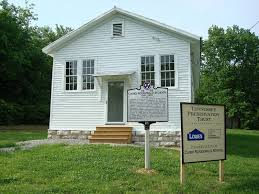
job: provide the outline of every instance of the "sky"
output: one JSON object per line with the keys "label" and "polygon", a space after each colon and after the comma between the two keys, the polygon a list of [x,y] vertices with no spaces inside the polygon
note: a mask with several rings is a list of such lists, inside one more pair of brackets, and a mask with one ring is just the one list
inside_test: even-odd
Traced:
{"label": "sky", "polygon": [[[215,25],[226,28],[229,26],[237,25],[244,28],[249,29],[259,21],[259,0],[91,0],[29,0],[29,2],[35,4],[34,11],[38,16],[38,20],[34,23],[39,26],[49,26],[53,27],[57,24],[66,26],[75,29],[116,6],[123,9],[146,17],[186,31],[207,39],[209,26]],[[25,6],[25,0],[9,0],[9,3],[22,6]],[[259,23],[251,29],[257,35],[259,35]]]}

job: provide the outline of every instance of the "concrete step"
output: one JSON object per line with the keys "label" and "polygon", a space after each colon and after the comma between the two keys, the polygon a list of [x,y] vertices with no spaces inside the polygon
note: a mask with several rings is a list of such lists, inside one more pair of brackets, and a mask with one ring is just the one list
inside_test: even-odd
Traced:
{"label": "concrete step", "polygon": [[109,131],[104,131],[100,130],[102,131],[94,131],[94,134],[99,135],[110,135],[108,134],[115,135],[130,135],[133,133],[130,131],[113,131],[107,130]]}
{"label": "concrete step", "polygon": [[117,125],[105,125],[103,126],[98,126],[96,127],[96,131],[123,131],[130,132],[132,131],[132,127]]}

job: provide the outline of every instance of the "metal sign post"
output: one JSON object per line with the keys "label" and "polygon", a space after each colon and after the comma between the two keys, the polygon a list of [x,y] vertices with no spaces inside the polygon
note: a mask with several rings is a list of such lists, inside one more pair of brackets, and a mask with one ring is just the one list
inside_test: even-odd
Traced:
{"label": "metal sign post", "polygon": [[150,169],[150,142],[149,138],[150,132],[150,125],[153,123],[157,123],[155,122],[140,122],[138,123],[144,124],[145,130],[145,169]]}

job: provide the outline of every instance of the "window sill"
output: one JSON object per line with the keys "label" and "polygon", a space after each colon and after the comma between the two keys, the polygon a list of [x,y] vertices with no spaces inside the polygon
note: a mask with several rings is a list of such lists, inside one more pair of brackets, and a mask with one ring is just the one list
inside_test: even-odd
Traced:
{"label": "window sill", "polygon": [[125,37],[124,35],[120,36],[111,36],[111,39],[119,39]]}
{"label": "window sill", "polygon": [[85,93],[92,92],[96,92],[96,89],[92,90],[64,90],[64,93]]}
{"label": "window sill", "polygon": [[179,88],[175,86],[173,87],[163,87],[159,86],[162,88],[166,88],[170,90],[175,90]]}

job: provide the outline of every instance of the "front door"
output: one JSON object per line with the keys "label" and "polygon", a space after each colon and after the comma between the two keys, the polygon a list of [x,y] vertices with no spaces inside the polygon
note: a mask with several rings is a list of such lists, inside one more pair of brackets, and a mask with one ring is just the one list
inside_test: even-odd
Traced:
{"label": "front door", "polygon": [[109,82],[108,83],[108,107],[107,122],[110,123],[122,123],[123,121],[123,107],[124,99],[123,101],[124,95],[124,82],[122,81],[111,81]]}

